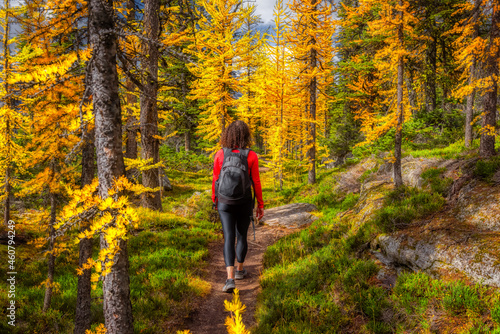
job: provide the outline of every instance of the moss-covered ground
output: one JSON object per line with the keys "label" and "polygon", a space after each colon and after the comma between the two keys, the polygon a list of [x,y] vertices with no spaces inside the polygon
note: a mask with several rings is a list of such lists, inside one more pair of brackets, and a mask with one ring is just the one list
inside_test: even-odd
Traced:
{"label": "moss-covered ground", "polygon": [[[444,169],[430,169],[422,175],[424,182],[423,189],[405,188],[394,190],[387,186],[376,187],[373,193],[360,199],[358,194],[335,194],[336,175],[345,169],[334,169],[322,174],[314,187],[303,184],[291,186],[278,194],[292,201],[304,201],[314,203],[320,208],[319,219],[306,229],[283,238],[267,250],[264,260],[264,269],[261,279],[262,291],[259,298],[257,333],[500,333],[500,294],[498,289],[451,277],[437,279],[420,272],[404,272],[398,276],[394,286],[389,288],[380,281],[378,274],[382,267],[370,253],[369,244],[379,234],[412,227],[412,222],[438,212],[446,203],[445,198],[451,184],[450,180],[443,177]],[[488,181],[492,174],[498,170],[496,158],[475,167],[475,174]],[[370,211],[370,217],[364,224],[357,226],[359,215]],[[372,198],[383,198],[381,206],[370,208]],[[440,152],[431,152],[435,156],[441,156]],[[362,209],[358,201],[364,201]]]}

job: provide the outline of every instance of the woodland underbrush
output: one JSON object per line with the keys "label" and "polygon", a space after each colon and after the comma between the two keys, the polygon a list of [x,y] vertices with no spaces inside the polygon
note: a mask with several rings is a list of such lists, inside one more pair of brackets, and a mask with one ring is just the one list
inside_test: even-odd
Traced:
{"label": "woodland underbrush", "polygon": [[[171,213],[172,208],[186,204],[187,199],[196,191],[202,191],[210,188],[210,174],[207,170],[201,171],[178,171],[172,170],[168,172],[174,190],[164,193],[163,212],[159,212],[138,208],[139,226],[131,231],[128,241],[130,292],[134,321],[134,330],[138,333],[174,333],[193,309],[200,298],[207,294],[210,289],[209,283],[203,280],[201,271],[206,264],[209,242],[220,237],[215,224],[210,221],[212,211],[210,198],[206,195],[201,200],[191,204],[196,206],[196,215],[185,217]],[[75,308],[77,296],[78,245],[71,242],[77,237],[73,234],[68,249],[57,256],[55,266],[54,290],[50,309],[46,312],[42,312],[47,271],[47,260],[42,249],[37,248],[31,243],[24,243],[16,246],[16,266],[17,270],[16,295],[16,327],[7,327],[7,321],[0,322],[0,333],[73,333]],[[98,281],[96,289],[92,290],[92,321],[94,329],[104,322],[102,310],[102,282]],[[15,220],[17,230],[31,240],[42,233],[26,219]],[[7,260],[0,263],[0,305],[7,305]],[[7,245],[0,245],[0,255],[2,259],[7,259]],[[99,240],[94,238],[94,259],[98,254]],[[6,308],[2,308],[0,312],[1,318],[6,319]]]}
{"label": "woodland underbrush", "polygon": [[[262,290],[256,315],[258,325],[254,333],[472,333],[500,333],[500,293],[498,289],[451,277],[434,278],[424,273],[402,270],[393,284],[389,286],[381,280],[380,272],[385,270],[370,252],[370,244],[379,234],[392,232],[410,227],[418,220],[439,212],[444,206],[452,181],[444,176],[445,169],[431,168],[422,173],[424,183],[421,189],[406,187],[396,190],[383,190],[383,205],[375,212],[370,220],[359,228],[353,230],[348,215],[353,211],[359,196],[355,194],[336,194],[334,190],[335,176],[343,169],[334,169],[320,176],[320,182],[314,186],[294,186],[282,192],[292,201],[304,200],[318,205],[320,218],[307,228],[283,238],[268,248],[264,256],[264,270],[261,277]],[[473,172],[476,178],[489,181],[500,168],[498,157],[489,160],[477,162]],[[438,156],[440,152],[432,152]]]}

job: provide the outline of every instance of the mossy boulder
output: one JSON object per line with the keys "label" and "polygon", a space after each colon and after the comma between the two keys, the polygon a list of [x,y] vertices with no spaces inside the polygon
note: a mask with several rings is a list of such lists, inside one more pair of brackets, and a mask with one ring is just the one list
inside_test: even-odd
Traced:
{"label": "mossy boulder", "polygon": [[500,237],[498,233],[500,229],[500,209],[498,205],[500,198],[500,186],[492,187],[485,183],[476,181],[471,181],[459,191],[457,202],[449,204],[448,208],[425,220],[414,222],[411,228],[388,235],[380,235],[373,244],[388,259],[395,265],[408,267],[416,271],[424,271],[436,277],[451,275],[465,277],[472,281],[493,286],[500,287]]}
{"label": "mossy boulder", "polygon": [[292,229],[303,227],[305,227],[319,218],[309,212],[317,211],[317,207],[315,205],[307,203],[294,203],[265,210],[265,214],[261,222],[267,225]]}

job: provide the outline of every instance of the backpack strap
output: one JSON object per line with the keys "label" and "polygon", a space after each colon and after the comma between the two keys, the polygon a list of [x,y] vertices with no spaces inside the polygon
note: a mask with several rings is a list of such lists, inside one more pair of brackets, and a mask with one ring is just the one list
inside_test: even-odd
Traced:
{"label": "backpack strap", "polygon": [[245,158],[249,158],[248,157],[250,150],[251,149],[238,149],[242,154]]}
{"label": "backpack strap", "polygon": [[242,154],[247,160],[247,164],[249,177],[252,185],[253,191],[252,209],[252,213],[255,206],[255,204],[256,196],[254,183],[250,172],[250,168],[248,164],[248,158],[249,152],[252,150],[248,149],[239,149]]}
{"label": "backpack strap", "polygon": [[222,148],[223,152],[223,163],[225,159],[225,158],[229,156],[230,154],[231,156],[232,150],[233,149],[224,147]]}

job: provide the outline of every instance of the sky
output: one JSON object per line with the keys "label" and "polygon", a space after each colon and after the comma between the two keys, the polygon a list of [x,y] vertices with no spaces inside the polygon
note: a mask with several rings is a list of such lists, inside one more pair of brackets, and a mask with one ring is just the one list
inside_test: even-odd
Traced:
{"label": "sky", "polygon": [[256,14],[261,16],[262,22],[266,25],[273,22],[273,11],[275,3],[275,0],[254,0],[256,5]]}

